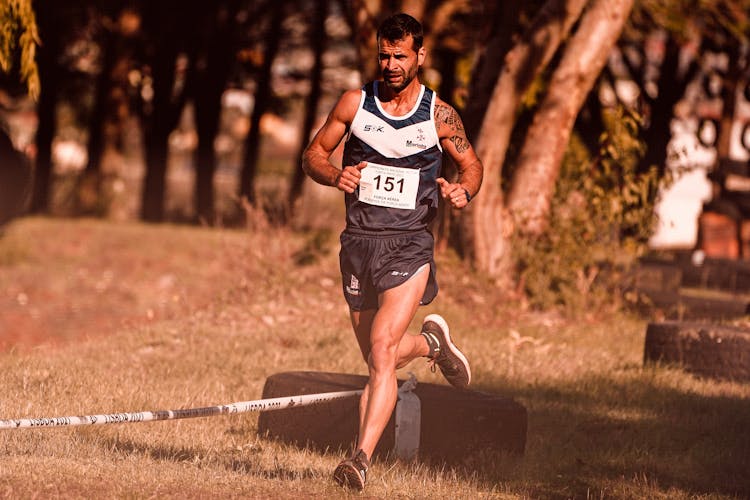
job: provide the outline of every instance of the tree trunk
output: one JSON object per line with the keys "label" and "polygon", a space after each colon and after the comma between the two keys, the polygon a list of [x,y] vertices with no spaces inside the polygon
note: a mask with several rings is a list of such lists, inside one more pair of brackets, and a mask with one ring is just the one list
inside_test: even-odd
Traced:
{"label": "tree trunk", "polygon": [[89,126],[88,159],[85,169],[86,173],[99,175],[101,168],[101,160],[104,148],[104,139],[102,131],[105,123],[109,117],[108,112],[111,108],[108,104],[114,85],[112,72],[117,56],[115,52],[115,38],[117,34],[106,28],[99,48],[103,55],[102,68],[96,80],[96,91]]}
{"label": "tree trunk", "polygon": [[0,228],[14,218],[22,214],[26,207],[31,189],[32,171],[26,157],[15,149],[8,134],[0,126]]}
{"label": "tree trunk", "polygon": [[[166,88],[160,92],[155,84],[155,91],[152,115],[144,128],[144,140],[146,167],[142,195],[141,216],[143,220],[151,222],[161,222],[164,218],[166,187],[166,179],[168,155],[168,141],[169,135],[174,128],[176,121],[167,115],[173,112],[169,94],[163,96],[162,92],[169,92]],[[163,78],[172,78],[166,74],[172,72],[166,71],[155,71],[154,83]],[[174,58],[163,58],[160,63],[168,65],[166,69],[174,65]]]}
{"label": "tree trunk", "polygon": [[732,138],[732,129],[735,121],[737,102],[737,92],[739,87],[739,83],[742,78],[742,59],[739,47],[735,45],[730,45],[727,50],[727,54],[729,58],[729,66],[725,75],[722,79],[721,93],[722,109],[721,115],[719,119],[716,141],[716,159],[717,163],[716,167],[720,174],[727,174],[723,171],[730,158],[730,154]]}
{"label": "tree trunk", "polygon": [[351,0],[350,21],[353,33],[353,41],[358,52],[359,56],[359,67],[362,82],[370,81],[378,76],[377,43],[376,39],[378,23],[382,8],[382,0]]}
{"label": "tree trunk", "polygon": [[535,115],[519,155],[508,198],[508,207],[513,217],[515,226],[522,234],[537,235],[544,231],[560,167],[577,114],[601,71],[613,46],[617,40],[632,8],[634,0],[594,0],[582,17],[581,23],[566,48],[559,65],[552,76],[548,91]]}
{"label": "tree trunk", "polygon": [[[438,207],[437,216],[431,228],[435,236],[435,249],[439,252],[445,251],[449,246],[453,246],[461,250],[460,241],[455,241],[460,238],[460,230],[454,230],[455,225],[458,215],[449,204],[441,203]],[[435,53],[433,53],[434,60],[439,60],[441,77],[440,84],[437,92],[440,97],[449,104],[456,107],[452,99],[456,85],[455,75],[458,58],[454,50],[437,51],[439,56],[435,59]],[[442,161],[442,169],[441,176],[454,182],[457,180],[457,170],[450,156],[444,151]]]}
{"label": "tree trunk", "polygon": [[469,85],[469,99],[463,112],[467,136],[472,140],[476,139],[498,78],[503,65],[504,58],[513,45],[513,33],[518,29],[517,22],[521,9],[520,2],[503,2],[500,6],[491,1],[485,1],[485,15],[489,17],[487,32],[479,42],[481,46],[477,51],[479,55]]}
{"label": "tree trunk", "polygon": [[232,31],[231,24],[235,15],[235,4],[231,2],[230,6],[213,5],[209,3],[197,11],[196,27],[210,23],[202,40],[200,49],[203,53],[194,55],[196,69],[191,72],[193,96],[195,107],[196,126],[198,137],[197,158],[195,167],[196,175],[194,188],[195,198],[195,210],[197,221],[206,224],[213,224],[215,216],[214,180],[216,168],[216,154],[214,143],[218,131],[222,107],[221,100],[226,86],[233,57],[231,42]]}
{"label": "tree trunk", "polygon": [[[500,286],[509,286],[511,269],[509,238],[512,231],[509,219],[505,213],[501,177],[503,164],[518,110],[524,95],[537,75],[544,69],[582,11],[587,0],[548,0],[519,43],[512,48],[505,57],[503,69],[493,91],[476,143],[476,149],[479,157],[483,162],[485,171],[482,192],[462,215],[462,233],[468,241],[464,242],[476,267],[499,281]],[[494,71],[490,64],[486,64],[483,71]]]}
{"label": "tree trunk", "polygon": [[671,33],[665,43],[663,61],[660,67],[657,83],[658,95],[653,99],[645,92],[643,84],[641,87],[647,103],[649,120],[648,127],[644,132],[642,138],[646,151],[640,163],[640,171],[645,172],[652,166],[656,166],[662,174],[665,170],[667,155],[667,149],[671,136],[671,129],[670,125],[674,115],[674,109],[677,102],[683,98],[688,84],[693,80],[699,65],[693,60],[686,72],[680,73],[680,59],[682,51],[674,37]]}
{"label": "tree trunk", "polygon": [[38,126],[36,134],[36,141],[37,153],[34,170],[34,180],[30,211],[34,213],[45,213],[49,211],[53,172],[52,157],[52,143],[56,128],[56,108],[59,89],[59,83],[62,79],[62,72],[57,60],[62,49],[62,27],[59,22],[60,11],[57,7],[37,9],[37,19],[40,36],[44,43],[37,50],[37,60],[42,88],[37,108],[38,120]]}
{"label": "tree trunk", "polygon": [[148,32],[151,37],[153,56],[149,62],[152,69],[153,87],[154,94],[150,111],[144,120],[144,137],[146,173],[143,183],[141,214],[143,220],[151,222],[161,222],[164,218],[169,135],[177,124],[184,104],[184,95],[173,96],[176,58],[180,50],[181,34],[174,14],[180,10],[180,2],[173,1],[147,2],[144,19],[148,25]]}
{"label": "tree trunk", "polygon": [[[598,157],[601,146],[601,135],[606,129],[603,117],[604,108],[597,91],[591,91],[587,97],[576,119],[574,128],[587,150],[589,155],[593,158]],[[602,80],[606,80],[603,72],[596,87],[600,86]]]}
{"label": "tree trunk", "polygon": [[317,110],[322,90],[323,56],[326,44],[325,22],[328,10],[327,5],[327,0],[316,0],[310,32],[310,41],[314,54],[314,63],[310,75],[311,88],[305,103],[305,112],[300,139],[300,148],[295,158],[297,162],[291,182],[287,204],[287,210],[288,218],[292,216],[295,204],[301,195],[304,181],[306,177],[301,167],[301,158],[310,136],[317,117]]}
{"label": "tree trunk", "polygon": [[255,205],[255,178],[259,156],[260,136],[260,123],[262,116],[268,108],[269,100],[272,94],[271,81],[272,76],[271,71],[273,61],[277,53],[282,35],[281,30],[284,15],[283,2],[272,2],[271,21],[268,32],[262,68],[258,78],[254,101],[253,111],[251,117],[249,134],[246,139],[245,156],[241,173],[240,186],[240,197],[246,198],[251,204]]}
{"label": "tree trunk", "polygon": [[87,146],[87,162],[84,171],[79,178],[76,195],[76,206],[75,210],[77,214],[95,215],[100,211],[102,202],[101,192],[102,182],[102,170],[101,161],[103,157],[106,143],[105,134],[106,125],[108,121],[112,122],[116,121],[115,112],[112,99],[116,84],[113,78],[113,69],[116,61],[119,56],[116,52],[117,45],[115,39],[119,35],[112,30],[105,27],[100,45],[100,49],[103,55],[102,68],[96,79],[96,87],[91,118],[88,125],[89,133],[89,138]]}

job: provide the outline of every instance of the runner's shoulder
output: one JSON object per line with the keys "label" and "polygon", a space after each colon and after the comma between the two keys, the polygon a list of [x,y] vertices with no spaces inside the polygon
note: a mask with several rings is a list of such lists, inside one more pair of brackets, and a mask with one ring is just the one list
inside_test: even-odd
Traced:
{"label": "runner's shoulder", "polygon": [[438,133],[442,140],[443,139],[452,136],[458,130],[463,130],[463,124],[460,116],[454,107],[441,99],[437,97],[435,102],[434,111],[434,118]]}
{"label": "runner's shoulder", "polygon": [[344,92],[339,99],[336,105],[335,111],[339,119],[346,122],[351,122],[353,119],[360,105],[362,92],[361,89],[352,89]]}
{"label": "runner's shoulder", "polygon": [[434,114],[436,119],[439,118],[444,118],[448,116],[458,115],[456,109],[451,105],[436,95],[435,98]]}

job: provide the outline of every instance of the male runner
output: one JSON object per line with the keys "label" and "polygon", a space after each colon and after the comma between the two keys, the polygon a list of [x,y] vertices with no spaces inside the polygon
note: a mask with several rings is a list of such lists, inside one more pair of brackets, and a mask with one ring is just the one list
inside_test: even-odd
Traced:
{"label": "male runner", "polygon": [[[439,195],[458,209],[465,207],[480,188],[483,168],[466,136],[462,122],[455,110],[419,82],[418,71],[426,56],[420,22],[405,14],[397,14],[385,20],[378,29],[378,58],[382,79],[344,93],[303,154],[302,167],[313,180],[345,191],[346,227],[341,236],[340,263],[344,296],[349,306],[351,321],[361,352],[368,365],[369,379],[360,400],[360,424],[356,451],[352,457],[341,462],[334,472],[334,480],[343,485],[363,490],[370,458],[397,402],[397,370],[418,357],[426,357],[439,367],[449,383],[462,389],[469,385],[471,375],[468,361],[452,341],[446,321],[435,313],[424,318],[421,335],[406,335],[406,331],[420,304],[429,304],[437,294],[433,253],[434,240],[427,226],[436,215]],[[458,182],[452,183],[439,176],[443,151],[455,161],[459,174]],[[328,159],[344,137],[343,169],[336,168]]]}

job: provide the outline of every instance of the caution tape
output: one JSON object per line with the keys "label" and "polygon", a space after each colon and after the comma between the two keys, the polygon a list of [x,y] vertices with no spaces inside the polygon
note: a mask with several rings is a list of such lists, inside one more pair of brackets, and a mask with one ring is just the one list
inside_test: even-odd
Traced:
{"label": "caution tape", "polygon": [[287,396],[199,408],[104,414],[81,416],[72,416],[41,418],[0,420],[0,430],[26,428],[46,428],[66,426],[95,425],[117,424],[184,419],[239,413],[270,411],[324,403],[340,399],[361,395],[363,390],[353,390],[303,395]]}

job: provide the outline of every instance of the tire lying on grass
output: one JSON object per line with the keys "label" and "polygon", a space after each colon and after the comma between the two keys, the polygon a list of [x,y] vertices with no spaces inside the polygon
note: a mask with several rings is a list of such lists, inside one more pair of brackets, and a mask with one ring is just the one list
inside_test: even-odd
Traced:
{"label": "tire lying on grass", "polygon": [[[483,449],[507,452],[511,454],[522,454],[525,448],[527,424],[527,413],[525,408],[511,399],[495,395],[468,390],[462,391],[441,385],[418,383],[413,392],[419,398],[421,405],[419,456],[422,460],[458,463],[463,459],[475,455]],[[358,396],[320,404],[260,413],[258,422],[259,434],[298,446],[307,446],[322,451],[350,452],[357,437],[359,417]],[[284,372],[267,377],[262,398],[272,398],[292,395],[363,389],[368,377],[358,375],[320,372]],[[376,455],[386,455],[394,449],[395,437],[395,424],[392,416],[375,451]]]}
{"label": "tire lying on grass", "polygon": [[727,325],[691,322],[680,322],[650,323],[647,328],[644,352],[644,363],[658,362],[679,365],[689,372],[700,376],[741,381],[750,381],[750,329]]}

